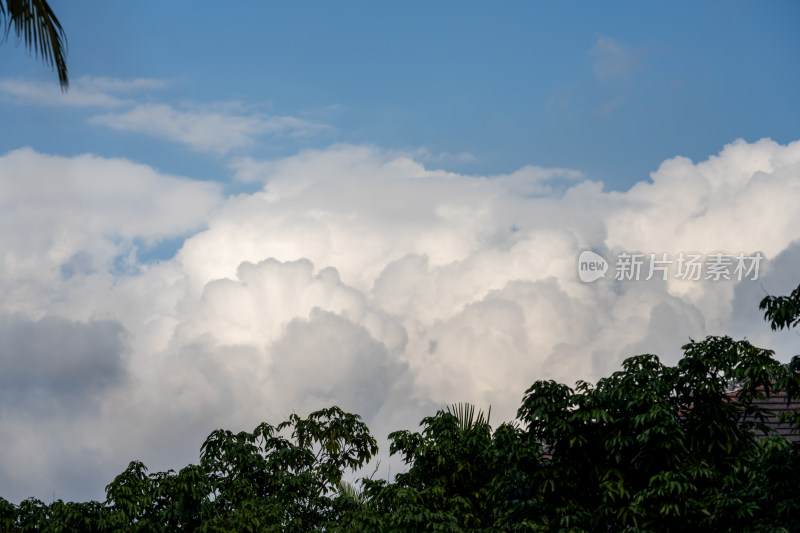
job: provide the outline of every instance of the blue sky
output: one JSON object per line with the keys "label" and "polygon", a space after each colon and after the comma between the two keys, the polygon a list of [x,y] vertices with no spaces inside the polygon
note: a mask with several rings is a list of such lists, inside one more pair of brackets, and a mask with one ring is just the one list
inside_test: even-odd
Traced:
{"label": "blue sky", "polygon": [[[303,117],[331,128],[314,136],[289,139],[261,138],[249,151],[263,156],[287,155],[303,147],[345,143],[367,143],[398,150],[423,148],[434,155],[451,154],[435,162],[451,170],[482,174],[510,172],[524,164],[576,168],[612,189],[624,190],[643,179],[665,159],[679,154],[699,160],[737,138],[753,141],[766,136],[785,143],[794,138],[800,116],[796,95],[800,92],[800,75],[794,66],[800,50],[796,27],[800,12],[797,2],[545,3],[417,2],[318,2],[246,3],[223,11],[217,3],[189,1],[139,3],[135,9],[121,2],[56,2],[54,6],[68,32],[70,74],[74,80],[84,76],[159,79],[166,85],[146,97],[158,102],[199,104],[236,102],[265,113]],[[0,147],[8,149],[31,144],[61,154],[92,152],[147,162],[165,171],[224,180],[224,167],[219,157],[207,157],[135,135],[111,135],[104,129],[88,126],[76,110],[6,105],[0,107],[2,122],[17,125],[1,133]],[[0,49],[5,77],[52,81],[53,75],[9,42]]]}
{"label": "blue sky", "polygon": [[[537,379],[596,380],[620,368],[625,357],[651,352],[674,365],[688,340],[727,334],[773,350],[783,362],[796,352],[797,334],[772,332],[756,308],[765,294],[787,294],[797,286],[800,261],[800,43],[797,2],[257,2],[145,1],[136,3],[52,0],[68,36],[71,89],[62,95],[55,75],[11,39],[0,45],[0,429],[0,496],[14,502],[24,498],[103,499],[103,487],[136,458],[155,472],[196,462],[199,445],[213,428],[243,429],[333,405],[362,415],[381,444],[382,476],[404,467],[388,455],[385,437],[448,404],[467,401],[491,410],[495,421],[512,420],[524,391]],[[712,257],[761,257],[757,277],[684,279],[676,262],[684,253],[698,256],[707,270]],[[639,253],[670,266],[651,280],[617,276],[621,256]],[[610,263],[604,277],[581,281],[577,259],[589,249]]]}

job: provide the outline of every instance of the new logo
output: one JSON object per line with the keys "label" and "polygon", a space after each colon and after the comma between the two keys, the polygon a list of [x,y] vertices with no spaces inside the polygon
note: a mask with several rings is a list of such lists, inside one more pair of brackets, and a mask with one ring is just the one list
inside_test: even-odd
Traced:
{"label": "new logo", "polygon": [[608,262],[600,255],[590,250],[586,250],[581,253],[578,260],[578,274],[581,281],[588,283],[592,282],[600,278],[604,277],[608,269]]}

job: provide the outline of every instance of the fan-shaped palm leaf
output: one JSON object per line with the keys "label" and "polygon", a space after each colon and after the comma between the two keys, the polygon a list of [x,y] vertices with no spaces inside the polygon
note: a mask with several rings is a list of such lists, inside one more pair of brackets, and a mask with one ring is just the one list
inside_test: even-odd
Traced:
{"label": "fan-shaped palm leaf", "polygon": [[356,486],[349,482],[344,480],[340,480],[338,484],[339,491],[340,495],[355,501],[362,506],[367,504],[367,499],[363,492],[359,490]]}
{"label": "fan-shaped palm leaf", "polygon": [[486,415],[480,410],[477,413],[477,419],[475,413],[475,406],[468,403],[459,403],[447,407],[447,411],[457,418],[459,427],[461,431],[466,431],[477,425],[484,425],[489,423],[491,411],[491,406]]}

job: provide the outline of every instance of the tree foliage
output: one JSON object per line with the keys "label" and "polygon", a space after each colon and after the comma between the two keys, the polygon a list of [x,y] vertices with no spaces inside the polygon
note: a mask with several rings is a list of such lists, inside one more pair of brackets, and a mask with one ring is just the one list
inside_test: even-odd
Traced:
{"label": "tree foliage", "polygon": [[800,322],[800,285],[789,296],[776,296],[768,295],[759,303],[759,309],[764,311],[764,317],[770,324],[773,330],[788,329],[797,326]]}
{"label": "tree foliage", "polygon": [[[30,498],[16,506],[0,498],[0,531],[453,531],[575,531],[654,532],[659,531],[767,532],[800,530],[800,445],[777,435],[757,439],[772,430],[759,399],[782,391],[790,401],[800,398],[800,356],[781,366],[771,352],[728,337],[710,337],[684,346],[684,357],[674,366],[666,366],[654,355],[641,355],[625,360],[620,370],[594,384],[579,381],[574,388],[552,381],[536,381],[525,393],[515,421],[492,427],[488,415],[468,404],[453,405],[423,419],[417,431],[402,430],[389,434],[391,453],[399,456],[408,467],[391,480],[362,479],[356,484],[345,482],[345,473],[358,471],[378,452],[376,442],[358,416],[334,407],[315,412],[304,418],[294,415],[276,426],[263,423],[250,432],[213,431],[202,445],[199,464],[152,474],[136,460],[106,487],[106,502],[43,502]],[[770,299],[772,324],[796,325],[800,312],[793,308],[790,300]],[[800,430],[796,413],[786,420]],[[737,382],[737,393],[729,392],[730,382]]]}

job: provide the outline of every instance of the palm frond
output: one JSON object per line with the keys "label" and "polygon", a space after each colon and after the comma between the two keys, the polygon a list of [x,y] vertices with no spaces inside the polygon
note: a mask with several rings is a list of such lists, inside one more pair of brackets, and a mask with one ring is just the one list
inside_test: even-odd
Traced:
{"label": "palm frond", "polygon": [[65,32],[55,14],[46,0],[0,0],[0,24],[5,25],[5,40],[12,30],[23,43],[28,51],[32,51],[36,56],[41,57],[45,64],[56,69],[62,90],[66,91],[69,85],[66,61],[67,46]]}
{"label": "palm frond", "polygon": [[478,410],[476,419],[475,406],[468,403],[458,403],[447,407],[447,412],[455,416],[458,421],[458,424],[461,431],[466,431],[477,425],[482,425],[489,424],[491,410],[491,406],[486,415],[480,410]]}
{"label": "palm frond", "polygon": [[366,498],[360,490],[356,488],[354,484],[344,480],[340,480],[338,484],[339,491],[340,495],[353,500],[362,505],[366,504]]}

